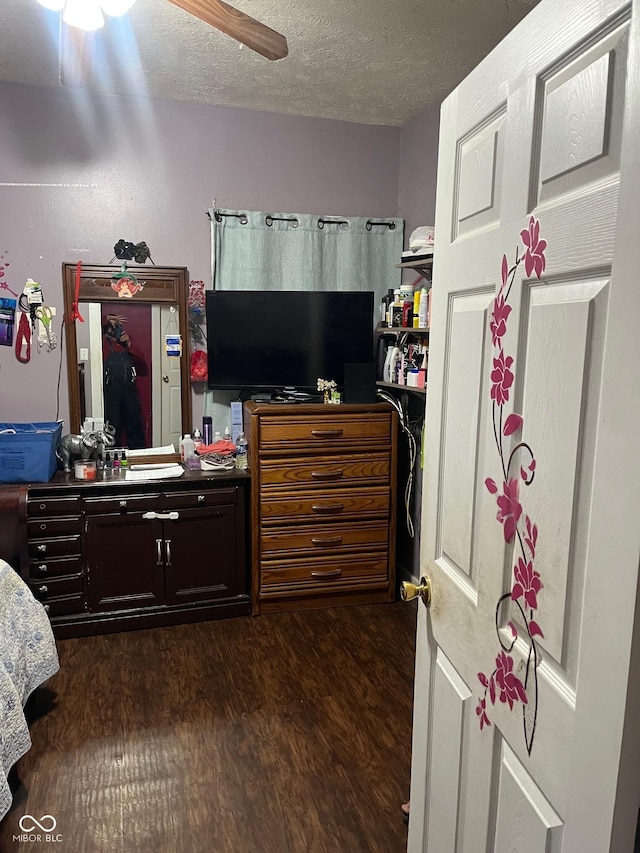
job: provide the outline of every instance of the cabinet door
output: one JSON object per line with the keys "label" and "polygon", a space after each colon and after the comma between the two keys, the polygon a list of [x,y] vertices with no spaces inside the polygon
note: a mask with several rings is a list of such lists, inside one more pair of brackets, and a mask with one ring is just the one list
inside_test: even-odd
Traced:
{"label": "cabinet door", "polygon": [[162,523],[156,520],[144,520],[139,513],[88,516],[87,521],[86,539],[89,576],[89,598],[91,611],[107,611],[160,605],[164,603],[164,548]]}
{"label": "cabinet door", "polygon": [[179,519],[164,521],[165,553],[165,587],[167,604],[175,604],[205,601],[229,597],[245,592],[244,576],[245,570],[243,554],[242,533],[239,527],[238,507],[234,504],[198,509],[179,510]]}

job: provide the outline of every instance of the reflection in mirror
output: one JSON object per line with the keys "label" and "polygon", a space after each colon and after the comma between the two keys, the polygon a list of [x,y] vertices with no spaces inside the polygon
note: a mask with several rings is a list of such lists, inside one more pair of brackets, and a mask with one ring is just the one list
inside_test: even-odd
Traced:
{"label": "reflection in mirror", "polygon": [[[71,432],[78,432],[85,418],[103,418],[116,427],[116,446],[135,449],[173,446],[178,452],[181,436],[192,429],[187,337],[187,296],[188,278],[186,268],[130,267],[142,287],[132,296],[119,294],[113,287],[113,276],[121,269],[119,265],[103,266],[84,264],[78,281],[76,264],[63,264],[63,277],[66,317],[72,316],[75,303],[82,318],[66,326]],[[183,355],[169,355],[166,338],[182,335]]]}
{"label": "reflection in mirror", "polygon": [[82,417],[104,418],[116,428],[116,445],[133,449],[173,445],[178,449],[181,436],[181,388],[180,359],[168,356],[164,344],[166,334],[179,334],[179,308],[175,305],[138,304],[128,301],[122,304],[104,303],[80,303],[80,311],[86,322],[77,326],[77,346],[80,357],[80,402]]}

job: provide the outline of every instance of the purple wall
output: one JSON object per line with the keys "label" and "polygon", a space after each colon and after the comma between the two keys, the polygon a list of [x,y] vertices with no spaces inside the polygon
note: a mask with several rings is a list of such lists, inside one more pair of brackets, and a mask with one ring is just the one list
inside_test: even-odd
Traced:
{"label": "purple wall", "polygon": [[[147,241],[156,265],[188,266],[191,279],[210,280],[210,231],[205,211],[215,202],[222,207],[384,217],[398,214],[401,135],[403,139],[402,169],[412,162],[406,152],[420,149],[412,127],[405,144],[401,129],[181,103],[97,97],[61,89],[41,89],[0,82],[0,263],[8,263],[6,280],[14,291],[21,291],[27,276],[43,284],[46,302],[62,312],[61,262],[110,262],[116,240]],[[18,364],[12,349],[0,347],[0,420],[53,420],[56,415],[56,391],[60,353],[37,353],[34,346],[29,365]],[[411,175],[407,174],[400,196],[402,204],[418,224],[424,220],[421,208],[429,189],[410,191]],[[66,362],[63,358],[59,414],[68,425]],[[201,401],[194,397],[194,423],[200,421]]]}
{"label": "purple wall", "polygon": [[399,175],[398,204],[398,215],[405,219],[405,248],[413,230],[420,225],[433,225],[435,220],[437,159],[440,113],[440,101],[420,113],[402,128]]}

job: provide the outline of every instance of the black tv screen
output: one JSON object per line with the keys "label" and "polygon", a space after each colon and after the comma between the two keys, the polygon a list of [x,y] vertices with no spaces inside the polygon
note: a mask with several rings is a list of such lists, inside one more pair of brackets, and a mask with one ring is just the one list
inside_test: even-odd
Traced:
{"label": "black tv screen", "polygon": [[342,387],[344,383],[344,364],[349,363],[368,363],[372,362],[374,292],[280,291],[214,291],[206,292],[206,316],[208,363],[208,387],[214,389],[270,391],[285,388],[317,392],[317,378],[332,380]]}

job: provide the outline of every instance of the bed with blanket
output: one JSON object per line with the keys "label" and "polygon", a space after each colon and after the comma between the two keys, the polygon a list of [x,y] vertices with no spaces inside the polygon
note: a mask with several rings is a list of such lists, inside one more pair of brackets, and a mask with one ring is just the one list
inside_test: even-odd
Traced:
{"label": "bed with blanket", "polygon": [[7,778],[11,767],[31,748],[31,741],[24,713],[24,706],[30,694],[59,669],[58,657],[50,623],[42,605],[34,598],[28,587],[8,563],[0,558],[0,771],[0,820],[11,807],[12,797]]}

